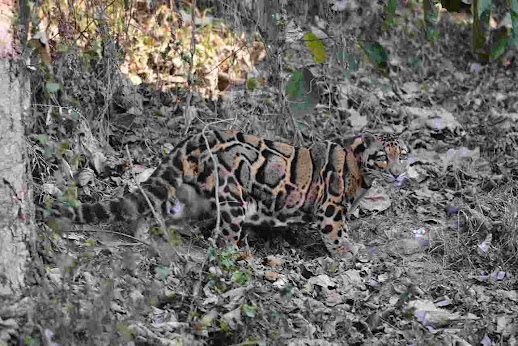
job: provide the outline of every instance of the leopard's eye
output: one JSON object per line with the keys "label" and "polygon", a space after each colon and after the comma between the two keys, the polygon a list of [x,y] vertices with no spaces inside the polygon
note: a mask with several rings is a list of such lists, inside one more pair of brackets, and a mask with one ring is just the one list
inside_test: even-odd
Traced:
{"label": "leopard's eye", "polygon": [[374,160],[374,161],[379,162],[386,162],[387,160],[387,154],[384,152],[378,152],[375,157]]}

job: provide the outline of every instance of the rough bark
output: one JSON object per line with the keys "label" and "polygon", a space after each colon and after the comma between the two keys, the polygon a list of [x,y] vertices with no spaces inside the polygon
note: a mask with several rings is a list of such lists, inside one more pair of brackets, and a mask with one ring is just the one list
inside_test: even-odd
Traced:
{"label": "rough bark", "polygon": [[27,249],[28,241],[31,237],[32,221],[33,210],[32,195],[28,179],[26,147],[24,139],[24,128],[22,120],[27,114],[29,108],[30,96],[28,92],[28,83],[24,76],[25,70],[19,58],[13,37],[12,19],[16,9],[11,1],[3,0],[0,4],[0,32],[5,34],[0,42],[0,185],[0,306],[5,306],[6,299],[19,297],[21,289],[24,285],[26,265],[29,259],[29,253]]}

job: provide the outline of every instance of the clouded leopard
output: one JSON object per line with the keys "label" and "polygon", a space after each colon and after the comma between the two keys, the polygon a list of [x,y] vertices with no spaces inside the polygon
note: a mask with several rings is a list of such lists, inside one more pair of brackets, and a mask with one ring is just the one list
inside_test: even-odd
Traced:
{"label": "clouded leopard", "polygon": [[[181,141],[162,162],[147,181],[141,185],[156,211],[160,211],[166,221],[179,222],[201,219],[216,219],[216,212],[220,211],[220,229],[229,244],[235,245],[239,239],[242,227],[249,225],[275,227],[295,223],[317,222],[324,244],[333,256],[355,251],[354,244],[347,236],[347,227],[344,216],[355,208],[363,195],[358,188],[369,189],[374,179],[383,177],[398,181],[405,179],[408,166],[408,148],[400,141],[387,135],[379,136],[368,134],[343,140],[341,145],[329,141],[316,143],[308,148],[296,147],[287,143],[271,141],[232,130],[201,133]],[[150,211],[149,204],[138,189],[118,200],[89,204],[80,204],[78,208],[69,208],[68,218],[81,223],[106,222],[117,219],[134,220]],[[219,205],[217,209],[216,194]]]}

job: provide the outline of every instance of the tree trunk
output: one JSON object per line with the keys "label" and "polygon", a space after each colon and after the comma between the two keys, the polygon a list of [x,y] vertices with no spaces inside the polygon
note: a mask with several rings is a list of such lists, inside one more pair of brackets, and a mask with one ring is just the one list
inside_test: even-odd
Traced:
{"label": "tree trunk", "polygon": [[[22,117],[28,115],[30,103],[29,84],[25,74],[26,70],[18,56],[18,51],[13,35],[13,13],[18,12],[13,6],[12,2],[0,2],[0,31],[7,34],[0,41],[0,190],[0,306],[11,305],[5,300],[10,299],[11,303],[20,297],[21,289],[24,285],[26,265],[30,257],[27,246],[33,238],[33,219],[34,211],[30,181],[30,172],[27,168],[27,156]],[[24,31],[22,26],[20,32]]]}

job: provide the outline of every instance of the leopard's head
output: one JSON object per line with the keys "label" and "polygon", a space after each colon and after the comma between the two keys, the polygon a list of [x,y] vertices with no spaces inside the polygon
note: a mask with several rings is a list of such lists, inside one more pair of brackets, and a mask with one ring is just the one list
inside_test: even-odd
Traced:
{"label": "leopard's head", "polygon": [[370,187],[373,181],[379,179],[394,183],[394,185],[399,186],[408,179],[409,159],[409,150],[407,145],[402,139],[392,135],[380,135],[366,134],[356,139],[358,144],[355,149],[361,156],[360,165],[363,170],[363,178],[365,187]]}

